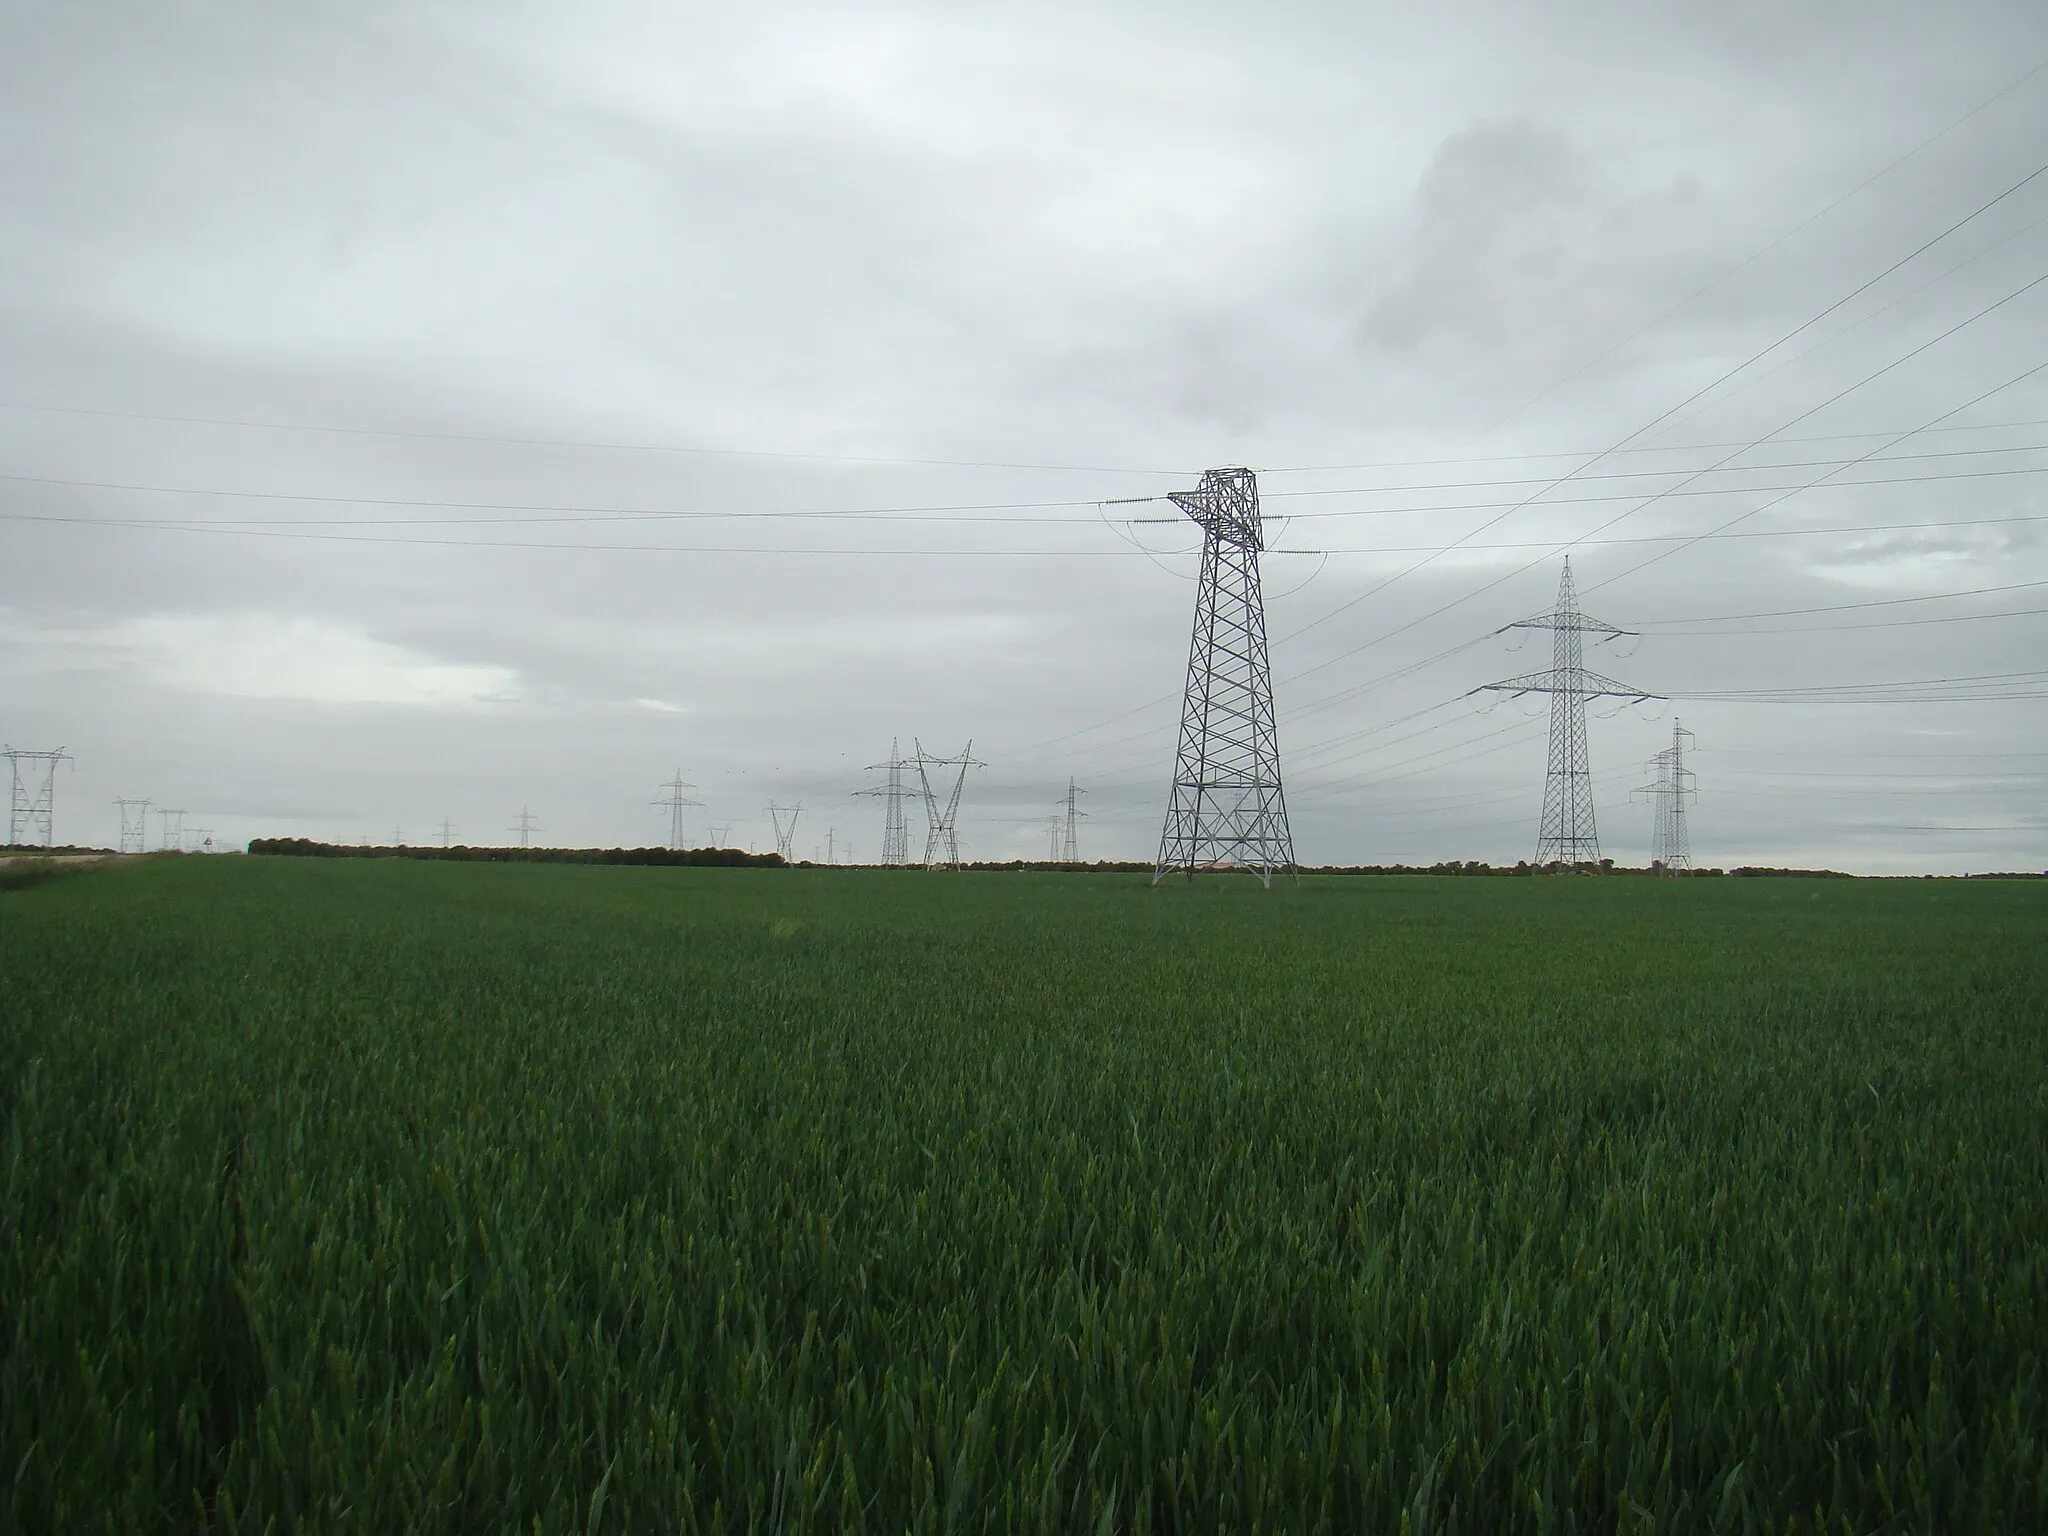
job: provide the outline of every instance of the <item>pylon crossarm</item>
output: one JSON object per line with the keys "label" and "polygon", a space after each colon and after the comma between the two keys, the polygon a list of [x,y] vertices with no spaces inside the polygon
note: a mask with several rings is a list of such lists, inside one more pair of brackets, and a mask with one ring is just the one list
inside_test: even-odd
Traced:
{"label": "pylon crossarm", "polygon": [[1580,675],[1582,682],[1578,691],[1588,698],[1601,697],[1618,698],[1637,702],[1663,700],[1664,696],[1652,693],[1590,671],[1582,671]]}

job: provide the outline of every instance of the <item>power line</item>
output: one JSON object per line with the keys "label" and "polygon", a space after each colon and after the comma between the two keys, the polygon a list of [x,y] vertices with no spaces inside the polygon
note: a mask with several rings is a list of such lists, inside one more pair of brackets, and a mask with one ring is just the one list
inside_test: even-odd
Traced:
{"label": "power line", "polygon": [[[1522,508],[1540,501],[1545,495],[1606,458],[1613,452],[1643,436],[1687,406],[1700,399],[1762,358],[1810,328],[1873,286],[1901,268],[1920,254],[1974,220],[2042,175],[2048,173],[2048,164],[2043,164],[1967,215],[1954,223],[1907,255],[1814,315],[1764,348],[1754,353],[1746,360],[1723,373],[1718,377],[1621,439],[1614,447],[1603,451],[1583,464],[1576,466],[1527,498],[1497,515],[1440,550],[1428,555],[1406,570],[1395,574],[1308,624],[1296,629],[1283,639],[1292,640],[1365,600],[1405,577],[1413,574],[1447,553],[1459,547],[1477,534],[1494,526]],[[1924,344],[1845,390],[1782,425],[1778,430],[1782,431],[1804,420],[1849,393],[1934,344],[1930,342]],[[2014,297],[2016,293],[2007,296],[1962,324],[1966,325]],[[1958,326],[1934,339],[1938,341],[1962,327]],[[1776,436],[1775,431],[1756,441],[1760,443]]]}
{"label": "power line", "polygon": [[1861,610],[1937,601],[1943,601],[2048,587],[2048,580],[2042,580],[2001,585],[1955,592],[1870,600],[1849,603],[1753,612],[1733,615],[1701,616],[1697,615],[1661,620],[1643,621],[1645,628],[1655,629],[1667,625],[1734,622],[1751,619],[1786,617]]}
{"label": "power line", "polygon": [[[2048,279],[2048,273],[2044,273],[2018,288],[1978,310],[1974,314],[1933,338],[1920,344],[1901,356],[1885,364],[1816,405],[1800,413],[1777,429],[1756,440],[1757,444],[1769,441],[1777,432],[1806,419],[1829,406],[1837,402],[1909,360],[1927,351],[1928,349],[1988,315]],[[1545,561],[1540,556],[1515,569],[1455,599],[1409,621],[1345,651],[1297,674],[1290,681],[1309,675],[1375,646],[1447,612],[1532,570]],[[1568,550],[1574,547],[1583,540],[1603,532],[1636,513],[1664,498],[1670,490],[1656,492],[1638,505],[1625,510],[1584,534],[1555,546],[1552,548]],[[1932,420],[1936,423],[1969,408],[1974,405],[2011,386],[2032,373],[2040,371],[2038,367],[2008,381],[1964,404],[1942,413]],[[1438,556],[1434,554],[1410,567],[1407,572],[1400,573],[1362,595],[1369,596],[1371,592],[1381,590],[1393,580],[1399,579],[1399,574],[1411,574]],[[1468,534],[1436,553],[1447,553],[1472,536]],[[1617,578],[1609,578],[1587,590],[1596,590],[1609,584]],[[1502,518],[1498,517],[1473,532],[1481,531],[1499,522]],[[1901,434],[1892,441],[1897,442],[1913,434],[1910,432]],[[1294,632],[1296,636],[1315,626],[1312,624]],[[1660,559],[1675,551],[1668,551],[1654,558]],[[1324,617],[1331,617],[1340,609]],[[2048,166],[2043,166],[2043,170],[2048,172]],[[1786,492],[1787,497],[1796,492]],[[1354,604],[1363,598],[1353,600]],[[1504,517],[1510,514],[1504,513],[1500,517]],[[1787,498],[1779,497],[1780,502]],[[1732,526],[1732,522],[1723,526]],[[1652,562],[1645,561],[1644,566]],[[1640,565],[1632,569],[1641,569]],[[1871,450],[1874,453],[1881,450]]]}
{"label": "power line", "polygon": [[888,466],[978,468],[1042,472],[1177,475],[1187,471],[1096,465],[1055,465],[1039,463],[823,453],[799,451],[646,443],[361,427],[66,406],[20,401],[0,401],[0,409],[102,418],[352,436],[706,456],[739,457]]}
{"label": "power line", "polygon": [[1474,440],[1483,438],[1585,373],[1777,249],[1980,114],[2048,68],[2048,59],[2043,59],[1959,117],[1735,265],[1563,377],[1552,383],[1480,432]]}
{"label": "power line", "polygon": [[[739,521],[916,522],[979,525],[1090,526],[1103,520],[1096,516],[1007,516],[1013,512],[1151,502],[1160,498],[918,504],[748,510],[713,508],[673,508],[485,501],[413,497],[381,497],[121,481],[0,473],[0,482],[140,494],[310,504],[529,514],[524,516],[435,517],[189,518],[163,520],[231,527],[527,526],[558,523]],[[2048,451],[2048,444],[2027,443],[1885,456],[1835,457],[1722,467],[1726,460],[1702,470],[1673,467],[1574,476],[1574,483],[1709,474],[1744,474],[1863,461],[1885,463],[1991,456]],[[1543,476],[1482,480],[1320,488],[1274,493],[1265,499],[1407,494],[1425,491],[1479,489],[1543,483]],[[1518,507],[1521,502],[1470,502],[1288,514],[1287,520]],[[1113,521],[1138,525],[1179,525],[1180,519],[1132,517]],[[1601,498],[1556,498],[1548,506]]]}
{"label": "power line", "polygon": [[[1618,574],[1607,578],[1590,590],[1596,590],[1623,579],[1686,549],[1706,538],[1721,536],[1738,524],[1764,512],[1788,499],[1799,491],[1811,487],[1794,487],[1759,507],[1753,508],[1718,526],[1694,537],[1672,549],[1662,551]],[[2048,369],[2048,361],[2033,366],[2012,377],[1959,406],[1943,412],[1930,420],[1930,425],[1966,410]],[[1911,357],[1954,334],[2022,294],[2048,280],[2048,273],[2044,273],[2027,284],[1938,336],[1906,356]],[[1837,470],[1816,478],[1814,485],[1841,471]],[[1913,434],[1909,432],[1892,441],[1902,441]],[[1879,372],[1887,371],[1897,365],[1896,361]]]}

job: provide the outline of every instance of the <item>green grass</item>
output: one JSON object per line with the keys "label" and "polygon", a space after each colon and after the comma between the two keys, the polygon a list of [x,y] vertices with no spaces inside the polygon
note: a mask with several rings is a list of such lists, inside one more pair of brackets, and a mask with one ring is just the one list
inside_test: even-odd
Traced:
{"label": "green grass", "polygon": [[186,858],[0,891],[0,1475],[11,1529],[695,1530],[2037,1530],[2048,1524],[2048,883],[1331,879],[1266,894],[1249,882],[1156,892],[1122,876],[659,870]]}

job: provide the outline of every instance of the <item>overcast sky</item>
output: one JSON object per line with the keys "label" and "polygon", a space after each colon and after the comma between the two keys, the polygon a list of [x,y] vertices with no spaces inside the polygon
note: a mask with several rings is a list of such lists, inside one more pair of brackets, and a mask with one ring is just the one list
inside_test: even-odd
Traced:
{"label": "overcast sky", "polygon": [[1643,636],[1590,650],[1587,664],[1671,702],[1594,709],[1589,730],[1603,853],[1640,864],[1651,844],[1646,762],[1680,718],[1697,736],[1697,859],[1897,872],[2048,868],[2048,504],[2048,320],[2048,192],[2048,88],[2048,6],[2016,4],[1070,5],[0,3],[0,738],[75,756],[57,780],[59,841],[112,844],[116,796],[148,796],[228,842],[264,835],[503,842],[523,806],[550,844],[660,843],[659,786],[678,769],[698,787],[688,840],[772,847],[766,804],[805,805],[796,849],[876,857],[882,805],[854,797],[892,746],[975,756],[960,821],[966,857],[1040,856],[1070,774],[1086,792],[1083,856],[1150,857],[1158,842],[1187,650],[1197,536],[1157,497],[1224,463],[1257,468],[1273,551],[1264,562],[1283,761],[1303,863],[1530,858],[1541,807],[1546,721],[1536,707],[1469,691],[1549,660],[1498,629],[1549,606],[1568,550],[1588,612]]}

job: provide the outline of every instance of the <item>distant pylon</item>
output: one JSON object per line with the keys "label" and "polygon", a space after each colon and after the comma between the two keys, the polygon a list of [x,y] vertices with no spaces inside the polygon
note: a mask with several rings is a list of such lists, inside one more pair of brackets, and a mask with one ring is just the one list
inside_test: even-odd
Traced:
{"label": "distant pylon", "polygon": [[11,763],[12,785],[8,841],[10,846],[54,846],[54,780],[58,764],[69,759],[68,751],[62,748],[50,752],[15,749],[10,746],[0,752]]}
{"label": "distant pylon", "polygon": [[165,851],[184,851],[183,808],[158,808],[156,813],[160,819],[160,848]]}
{"label": "distant pylon", "polygon": [[531,846],[531,835],[538,825],[538,819],[523,805],[522,809],[508,830],[517,831],[519,838],[519,846],[523,849]]}
{"label": "distant pylon", "polygon": [[115,803],[120,811],[120,836],[118,851],[124,854],[140,854],[146,851],[147,828],[146,823],[152,801],[148,799],[116,798]]}
{"label": "distant pylon", "polygon": [[679,767],[673,780],[661,786],[669,792],[666,798],[652,803],[653,808],[669,808],[671,825],[667,847],[679,851],[685,847],[684,826],[684,810],[689,807],[701,808],[703,803],[688,797],[685,792],[697,786],[682,779]]}
{"label": "distant pylon", "polygon": [[451,845],[452,831],[452,823],[445,815],[439,826],[440,846],[446,848]]}
{"label": "distant pylon", "polygon": [[1085,818],[1086,813],[1078,811],[1077,796],[1086,792],[1078,789],[1071,775],[1066,797],[1066,812],[1064,822],[1064,835],[1059,857],[1060,862],[1071,864],[1079,862],[1077,827],[1078,820]]}
{"label": "distant pylon", "polygon": [[732,823],[713,825],[709,828],[715,847],[725,847],[730,834]]}
{"label": "distant pylon", "polygon": [[1634,633],[1586,616],[1578,610],[1570,562],[1566,557],[1555,610],[1507,625],[1499,633],[1512,629],[1547,629],[1553,633],[1553,667],[1484,685],[1472,692],[1491,691],[1522,695],[1547,693],[1552,701],[1543,811],[1535,862],[1574,865],[1598,863],[1599,853],[1586,738],[1585,703],[1588,698],[1613,698],[1634,702],[1661,697],[1584,669],[1583,640],[1588,632],[1605,639]]}
{"label": "distant pylon", "polygon": [[855,791],[860,796],[885,798],[885,825],[881,861],[886,866],[900,866],[908,863],[908,833],[904,805],[910,791],[904,780],[904,770],[911,764],[900,755],[899,739],[893,738],[887,763],[868,766],[868,771],[886,771],[888,776],[884,786]]}
{"label": "distant pylon", "polygon": [[[942,757],[924,753],[920,741],[914,738],[915,761],[926,807],[928,824],[925,864],[928,869],[958,869],[961,863],[957,832],[957,819],[966,772],[970,767],[981,766],[971,755],[971,739],[958,757]],[[930,769],[956,766],[958,771],[943,810],[939,806],[938,792],[934,787]]]}
{"label": "distant pylon", "polygon": [[1175,770],[1153,884],[1179,873],[1191,881],[1200,870],[1243,869],[1255,873],[1268,888],[1278,872],[1298,877],[1283,793],[1259,566],[1263,532],[1255,475],[1247,468],[1207,470],[1196,491],[1171,494],[1174,503],[1204,531],[1203,551]]}
{"label": "distant pylon", "polygon": [[1668,871],[1689,870],[1693,863],[1685,806],[1688,798],[1696,797],[1695,776],[1684,766],[1686,746],[1694,736],[1674,718],[1671,746],[1656,753],[1648,762],[1654,779],[1636,792],[1650,795],[1656,805],[1652,852],[1653,863]]}
{"label": "distant pylon", "polygon": [[[794,863],[793,847],[796,828],[803,809],[800,802],[794,807],[782,807],[772,803],[767,807],[773,825],[778,852],[785,862]],[[783,819],[786,815],[788,819],[786,825]]]}
{"label": "distant pylon", "polygon": [[1047,819],[1046,827],[1048,838],[1048,863],[1060,862],[1061,844],[1062,818],[1055,816]]}

